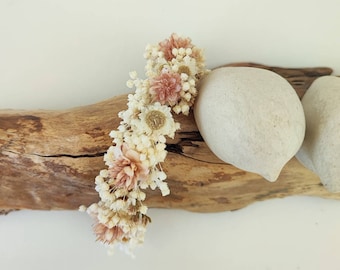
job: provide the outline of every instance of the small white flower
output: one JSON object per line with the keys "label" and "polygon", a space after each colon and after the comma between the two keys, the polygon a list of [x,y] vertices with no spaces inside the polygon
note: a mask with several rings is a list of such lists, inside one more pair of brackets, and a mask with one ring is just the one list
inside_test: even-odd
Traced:
{"label": "small white flower", "polygon": [[137,79],[137,72],[136,71],[133,71],[129,72],[129,74],[130,78],[134,80]]}
{"label": "small white flower", "polygon": [[172,116],[170,111],[171,111],[170,107],[166,106],[167,105],[162,105],[158,102],[150,105],[142,109],[139,117],[141,122],[137,124],[139,129],[142,129],[145,133],[153,138],[157,138],[162,135],[165,136],[165,135],[173,138],[178,126],[175,122]]}
{"label": "small white flower", "polygon": [[135,198],[132,198],[130,197],[127,202],[128,202],[129,205],[135,206],[137,201]]}
{"label": "small white flower", "polygon": [[114,195],[118,198],[120,198],[125,196],[129,193],[128,192],[126,189],[120,188],[121,189],[117,189],[114,193]]}
{"label": "small white flower", "polygon": [[109,191],[110,187],[106,182],[103,182],[103,184],[102,182],[100,186],[102,191]]}
{"label": "small white flower", "polygon": [[152,190],[155,190],[157,188],[157,184],[155,182],[151,182],[150,185],[149,185]]}
{"label": "small white flower", "polygon": [[79,211],[82,212],[86,212],[87,209],[85,205],[80,205],[79,207]]}
{"label": "small white flower", "polygon": [[187,48],[186,51],[186,55],[190,56],[192,53],[192,49],[191,48]]}
{"label": "small white flower", "polygon": [[158,184],[160,185],[158,186],[161,191],[162,195],[162,196],[166,196],[170,194],[170,190],[167,184],[168,183],[162,182]]}
{"label": "small white flower", "polygon": [[131,190],[133,191],[129,192],[129,196],[132,198],[136,199],[138,195],[138,192],[135,190]]}
{"label": "small white flower", "polygon": [[158,174],[158,178],[162,181],[166,179],[167,177],[165,173],[163,172],[165,171],[159,171]]}
{"label": "small white flower", "polygon": [[172,108],[175,113],[178,114],[181,112],[181,107],[178,105],[177,105]]}
{"label": "small white flower", "polygon": [[98,210],[98,204],[96,203],[91,204],[87,209],[87,212],[94,213],[96,213]]}
{"label": "small white flower", "polygon": [[105,201],[110,201],[111,194],[110,193],[108,190],[103,190],[101,189],[97,192],[99,192],[99,195],[102,201],[107,202]]}
{"label": "small white flower", "polygon": [[110,208],[115,211],[118,211],[124,209],[126,206],[126,204],[124,200],[119,199],[117,200],[112,204],[111,203],[111,207]]}
{"label": "small white flower", "polygon": [[179,105],[181,106],[181,111],[184,115],[188,115],[190,110],[190,109],[189,105],[185,102],[182,101]]}
{"label": "small white flower", "polygon": [[139,191],[138,195],[138,199],[141,201],[144,201],[146,197],[146,194],[144,192],[140,191]]}
{"label": "small white flower", "polygon": [[133,80],[129,80],[126,82],[126,86],[131,89],[132,88],[134,87],[134,83]]}
{"label": "small white flower", "polygon": [[187,93],[183,96],[185,100],[189,102],[190,101],[192,96],[191,95],[190,93]]}
{"label": "small white flower", "polygon": [[113,215],[111,219],[112,225],[113,223],[115,227],[119,222],[120,218],[118,215],[117,215]]}
{"label": "small white flower", "polygon": [[109,218],[108,217],[108,216],[101,213],[100,214],[99,212],[97,217],[99,222],[103,224],[107,224]]}
{"label": "small white flower", "polygon": [[139,210],[142,214],[146,215],[148,208],[147,206],[143,205],[141,206],[140,206]]}
{"label": "small white flower", "polygon": [[102,176],[98,175],[97,177],[96,175],[95,182],[97,185],[98,185],[104,182],[104,178]]}
{"label": "small white flower", "polygon": [[107,152],[104,156],[104,160],[106,165],[110,167],[115,159],[114,151],[114,147],[113,146],[109,146],[111,147],[107,150]]}
{"label": "small white flower", "polygon": [[178,51],[179,54],[181,55],[185,55],[186,54],[186,50],[184,48],[180,48]]}
{"label": "small white flower", "polygon": [[[163,144],[167,143],[166,142],[166,137],[164,135],[160,135],[157,139],[157,142]],[[179,129],[180,125],[179,127],[179,123],[175,123],[176,127],[176,129]]]}
{"label": "small white flower", "polygon": [[182,88],[184,91],[188,91],[190,88],[190,84],[188,82],[184,82],[182,86]]}
{"label": "small white flower", "polygon": [[144,134],[143,134],[140,136],[141,142],[145,148],[147,148],[151,147],[151,143],[152,145],[150,138]]}
{"label": "small white flower", "polygon": [[[184,73],[181,73],[181,78],[183,81],[187,81],[189,77],[188,74]],[[186,88],[184,86],[183,84],[183,88]]]}
{"label": "small white flower", "polygon": [[100,172],[100,176],[104,178],[108,177],[108,170],[106,169],[102,169]]}
{"label": "small white flower", "polygon": [[142,182],[140,185],[141,190],[142,189],[145,189],[149,187],[147,186],[149,186],[147,182]]}

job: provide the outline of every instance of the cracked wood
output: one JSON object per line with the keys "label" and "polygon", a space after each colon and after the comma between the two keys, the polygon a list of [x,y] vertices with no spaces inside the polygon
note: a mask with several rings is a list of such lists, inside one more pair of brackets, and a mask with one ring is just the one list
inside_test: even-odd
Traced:
{"label": "cracked wood", "polygon": [[[103,155],[111,143],[108,133],[119,125],[118,112],[126,108],[127,96],[123,95],[92,105],[60,111],[32,111],[0,110],[0,208],[5,212],[11,209],[77,209],[80,204],[88,205],[99,199],[94,189],[94,179],[100,169],[104,168]],[[201,212],[210,212],[241,209],[252,202],[293,195],[307,195],[338,199],[340,195],[328,193],[323,187],[317,177],[293,159],[285,167],[276,183],[269,183],[256,174],[245,172],[221,161],[209,150],[199,133],[192,114],[188,117],[182,116],[175,117],[181,124],[181,129],[173,140],[167,142],[168,157],[162,166],[168,177],[171,194],[163,198],[157,190],[147,192],[147,204],[151,207],[178,208]],[[252,63],[238,63],[233,65],[252,66],[271,70],[285,77],[293,86],[301,97],[316,77],[331,74],[332,70],[327,68],[289,69],[265,66]]]}

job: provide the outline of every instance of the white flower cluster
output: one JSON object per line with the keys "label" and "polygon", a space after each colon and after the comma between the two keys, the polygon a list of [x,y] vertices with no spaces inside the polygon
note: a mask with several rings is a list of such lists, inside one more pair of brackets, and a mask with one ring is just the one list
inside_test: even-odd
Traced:
{"label": "white flower cluster", "polygon": [[204,67],[202,51],[192,45],[190,39],[179,37],[175,34],[157,45],[148,45],[145,54],[147,60],[146,71],[147,80],[138,79],[136,72],[130,72],[130,78],[127,83],[128,88],[135,88],[135,93],[128,95],[127,109],[118,113],[121,120],[119,128],[110,132],[114,145],[110,147],[104,157],[107,168],[100,171],[95,180],[96,190],[99,194],[100,201],[88,207],[87,211],[96,221],[94,228],[98,240],[112,247],[116,245],[125,246],[125,249],[130,250],[144,241],[145,228],[150,219],[147,215],[147,206],[142,203],[147,196],[142,190],[148,188],[154,189],[159,188],[163,196],[170,194],[169,187],[165,181],[167,177],[160,164],[165,160],[167,154],[166,147],[166,137],[174,138],[176,130],[181,126],[174,121],[171,111],[187,115],[197,94],[196,86],[197,82],[207,71]]}
{"label": "white flower cluster", "polygon": [[182,113],[188,116],[190,108],[193,104],[194,100],[197,95],[197,90],[196,88],[198,80],[202,78],[208,71],[205,67],[204,58],[202,50],[194,46],[189,38],[183,38],[173,33],[169,38],[160,43],[155,45],[149,45],[146,47],[146,51],[144,55],[147,61],[146,68],[146,75],[150,78],[157,78],[160,72],[165,71],[170,72],[174,74],[178,74],[180,77],[181,90],[179,92],[179,100],[174,104],[168,103],[176,114]]}

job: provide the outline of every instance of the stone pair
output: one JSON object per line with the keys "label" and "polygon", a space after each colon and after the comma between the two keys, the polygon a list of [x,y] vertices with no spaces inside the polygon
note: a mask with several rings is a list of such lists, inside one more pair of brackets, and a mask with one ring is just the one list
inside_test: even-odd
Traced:
{"label": "stone pair", "polygon": [[340,79],[333,76],[327,76],[317,79],[306,93],[301,102],[292,86],[281,76],[273,72],[259,68],[243,67],[222,67],[214,70],[202,80],[199,91],[199,95],[195,103],[194,112],[196,122],[202,136],[209,147],[220,159],[241,169],[259,174],[273,183],[278,177],[285,164],[295,155],[302,164],[317,174],[327,189],[332,192],[340,192],[340,105]]}

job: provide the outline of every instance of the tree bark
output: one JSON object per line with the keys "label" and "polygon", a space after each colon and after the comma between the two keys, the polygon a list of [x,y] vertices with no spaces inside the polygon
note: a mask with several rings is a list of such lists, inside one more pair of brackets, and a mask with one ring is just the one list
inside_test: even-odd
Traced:
{"label": "tree bark", "polygon": [[[0,110],[0,208],[4,212],[13,209],[76,209],[81,205],[88,205],[99,200],[94,187],[94,179],[100,169],[104,168],[103,155],[112,142],[108,135],[110,131],[119,125],[120,120],[117,116],[118,112],[126,108],[127,96],[123,95],[96,104],[62,111],[32,111]],[[158,191],[147,191],[147,205],[151,207],[170,208],[179,208],[199,212],[212,212],[239,209],[257,201],[294,195],[306,195],[340,199],[340,195],[327,192],[320,182],[317,176],[305,168],[294,158],[285,166],[278,180],[274,183],[268,182],[258,175],[243,171],[221,161],[209,150],[199,133],[192,114],[188,116],[174,116],[181,124],[181,129],[173,140],[167,141],[168,157],[162,166],[168,177],[167,181],[172,193],[164,198]],[[300,97],[317,77],[331,74],[333,70],[326,68],[288,69],[248,63],[239,63],[231,65],[260,67],[274,71],[286,78],[297,91]]]}

